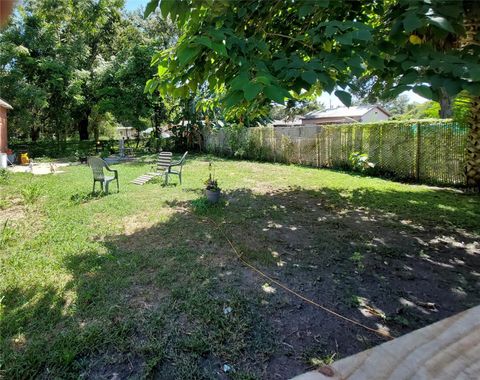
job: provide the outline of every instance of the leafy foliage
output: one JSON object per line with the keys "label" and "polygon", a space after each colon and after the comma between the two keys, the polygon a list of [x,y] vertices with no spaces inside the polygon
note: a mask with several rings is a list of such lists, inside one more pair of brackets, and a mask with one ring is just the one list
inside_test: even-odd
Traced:
{"label": "leafy foliage", "polygon": [[157,125],[166,119],[161,114],[163,100],[143,94],[145,82],[155,71],[148,65],[154,51],[168,47],[175,37],[175,29],[172,24],[156,16],[144,21],[139,13],[122,14],[123,0],[108,0],[97,2],[87,0],[71,1],[25,0],[18,8],[7,27],[0,33],[0,92],[14,107],[10,114],[9,123],[11,136],[24,140],[50,139],[65,140],[78,133],[81,140],[93,136],[97,139],[103,134],[112,137],[108,129],[117,122],[140,129],[147,128],[151,123]]}
{"label": "leafy foliage", "polygon": [[286,102],[286,106],[277,105],[271,108],[269,115],[272,119],[279,119],[294,120],[295,117],[299,115],[304,115],[309,112],[314,110],[319,111],[325,110],[325,105],[316,101],[304,100],[297,101],[290,100]]}
{"label": "leafy foliage", "polygon": [[[163,17],[169,17],[176,23],[182,34],[174,48],[158,52],[151,63],[157,67],[157,73],[147,84],[147,90],[151,92],[157,89],[163,94],[185,97],[204,84],[221,99],[222,106],[231,112],[238,114],[255,111],[272,102],[283,103],[288,99],[298,99],[325,91],[334,92],[346,106],[351,104],[350,90],[361,91],[391,98],[408,89],[428,98],[438,100],[442,97],[451,97],[463,90],[473,93],[480,93],[479,45],[460,46],[459,40],[464,33],[464,18],[470,7],[479,6],[467,1],[433,0],[426,2],[421,0],[380,2],[330,1],[259,2],[254,0],[212,2],[207,0],[180,0],[176,2],[165,0],[159,3]],[[147,8],[146,16],[157,7],[159,0],[151,0]],[[353,77],[360,78],[357,83],[351,81]]]}
{"label": "leafy foliage", "polygon": [[220,191],[220,189],[218,185],[218,181],[215,177],[215,171],[212,172],[213,166],[212,162],[209,162],[209,176],[207,180],[205,182],[205,189],[213,192]]}
{"label": "leafy foliage", "polygon": [[438,119],[440,110],[440,104],[434,101],[430,101],[422,104],[416,104],[411,108],[404,114],[397,117],[399,119],[409,120],[410,119]]}
{"label": "leafy foliage", "polygon": [[480,44],[462,43],[465,33],[465,24],[469,15],[480,12],[480,4],[474,1],[434,0],[426,2],[421,0],[391,2],[391,6],[387,7],[378,28],[375,28],[375,41],[381,52],[378,62],[370,62],[368,68],[357,80],[357,95],[368,96],[371,101],[381,98],[391,99],[404,91],[412,89],[416,93],[424,97],[441,103],[442,117],[450,117],[453,98],[463,90],[475,95],[480,93]]}
{"label": "leafy foliage", "polygon": [[364,172],[375,167],[375,164],[369,161],[369,159],[368,154],[357,152],[352,152],[349,156],[349,160],[351,164],[353,170]]}
{"label": "leafy foliage", "polygon": [[[318,1],[301,0],[292,4],[285,2],[260,2],[249,0],[233,2],[223,1],[212,4],[208,1],[196,0],[185,0],[177,2],[163,1],[159,5],[163,16],[171,18],[183,33],[174,48],[161,51],[154,56],[152,62],[158,69],[157,74],[147,84],[147,90],[151,92],[158,89],[162,95],[169,94],[185,98],[204,84],[220,98],[222,106],[237,116],[242,113],[262,112],[262,107],[271,102],[282,103],[286,100],[311,96],[325,90],[333,92],[337,86],[346,90],[350,75],[363,72],[364,61],[369,59],[369,52],[364,48],[372,38],[370,15],[379,4],[367,5],[357,2]],[[350,104],[351,98],[347,92],[337,88],[336,93],[346,104]],[[154,9],[158,1],[150,1],[146,14]]]}

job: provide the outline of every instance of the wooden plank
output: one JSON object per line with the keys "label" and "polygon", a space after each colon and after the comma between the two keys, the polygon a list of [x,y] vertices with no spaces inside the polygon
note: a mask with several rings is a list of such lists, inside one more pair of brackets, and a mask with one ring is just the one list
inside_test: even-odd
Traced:
{"label": "wooden plank", "polygon": [[438,380],[463,379],[480,379],[480,306],[473,308],[365,351],[338,361],[329,366],[297,376],[293,380],[328,380],[353,379],[357,380],[402,379],[434,379]]}
{"label": "wooden plank", "polygon": [[132,181],[131,183],[140,185],[144,185],[147,182],[151,180],[154,176],[155,175],[147,175],[149,174],[140,176]]}

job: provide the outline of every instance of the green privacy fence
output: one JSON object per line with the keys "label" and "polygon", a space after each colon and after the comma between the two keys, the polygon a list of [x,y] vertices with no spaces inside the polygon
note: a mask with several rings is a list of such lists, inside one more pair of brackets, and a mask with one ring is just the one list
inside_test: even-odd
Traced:
{"label": "green privacy fence", "polygon": [[252,128],[248,129],[231,127],[210,132],[206,137],[206,147],[208,151],[216,154],[242,157],[252,159],[307,165],[311,166],[348,169],[352,167],[349,157],[352,152],[366,153],[375,166],[371,174],[385,175],[404,180],[413,180],[418,182],[448,185],[463,185],[465,181],[463,170],[468,127],[449,120],[422,120],[420,121],[393,121],[365,124],[361,123],[323,126],[272,127]]}

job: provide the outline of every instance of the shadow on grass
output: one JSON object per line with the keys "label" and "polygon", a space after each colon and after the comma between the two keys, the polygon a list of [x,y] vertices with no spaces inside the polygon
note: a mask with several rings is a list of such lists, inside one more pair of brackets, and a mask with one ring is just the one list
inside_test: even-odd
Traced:
{"label": "shadow on grass", "polygon": [[221,204],[212,207],[200,199],[188,202],[172,200],[167,205],[172,213],[165,222],[132,228],[128,234],[113,236],[98,242],[98,249],[66,257],[60,264],[69,277],[66,286],[59,288],[44,286],[8,289],[2,295],[1,349],[4,375],[8,378],[42,377],[83,378],[139,377],[174,378],[209,378],[222,376],[224,363],[234,367],[236,377],[285,378],[301,373],[311,366],[325,361],[334,354],[339,359],[383,342],[381,338],[313,307],[286,293],[241,265],[235,258],[221,231],[205,219],[206,215],[217,223],[247,259],[270,276],[316,301],[350,318],[397,336],[444,318],[479,303],[480,259],[478,241],[478,201],[453,194],[438,193],[374,191],[360,188],[347,195],[327,187],[317,191],[293,188],[264,193],[255,193],[248,189],[239,189],[225,193]]}

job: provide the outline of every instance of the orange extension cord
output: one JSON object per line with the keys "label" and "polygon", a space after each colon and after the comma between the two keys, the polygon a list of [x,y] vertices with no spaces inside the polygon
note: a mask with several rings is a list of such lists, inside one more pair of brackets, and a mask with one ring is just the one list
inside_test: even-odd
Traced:
{"label": "orange extension cord", "polygon": [[308,303],[315,306],[332,315],[345,321],[353,324],[363,328],[387,340],[393,339],[393,337],[387,333],[374,329],[340,314],[302,295],[276,280],[266,274],[244,259],[235,246],[221,227],[220,225],[213,220],[207,217],[207,221],[214,225],[222,234],[228,243],[238,259],[246,266],[271,282],[288,292]]}

